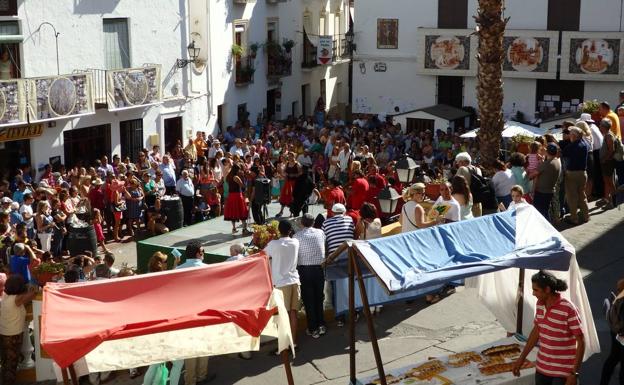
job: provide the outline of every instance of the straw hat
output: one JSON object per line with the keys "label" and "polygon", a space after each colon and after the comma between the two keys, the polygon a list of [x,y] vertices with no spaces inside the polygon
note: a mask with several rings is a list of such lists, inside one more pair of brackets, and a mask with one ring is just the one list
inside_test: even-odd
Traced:
{"label": "straw hat", "polygon": [[91,182],[92,185],[99,186],[104,184],[103,180],[101,178],[97,177],[98,178],[93,179]]}

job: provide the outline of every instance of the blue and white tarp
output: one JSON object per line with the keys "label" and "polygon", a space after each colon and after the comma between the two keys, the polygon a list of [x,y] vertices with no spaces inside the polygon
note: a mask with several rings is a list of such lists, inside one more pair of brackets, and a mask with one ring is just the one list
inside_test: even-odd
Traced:
{"label": "blue and white tarp", "polygon": [[[354,241],[350,243],[364,262],[362,267],[366,276],[375,275],[390,294],[422,289],[469,277],[513,267],[531,269],[568,270],[574,249],[564,237],[558,232],[531,206],[527,205],[519,209],[401,234],[367,241]],[[327,273],[328,279],[332,280],[345,278],[347,273],[347,254],[348,248],[346,244],[329,265]]]}

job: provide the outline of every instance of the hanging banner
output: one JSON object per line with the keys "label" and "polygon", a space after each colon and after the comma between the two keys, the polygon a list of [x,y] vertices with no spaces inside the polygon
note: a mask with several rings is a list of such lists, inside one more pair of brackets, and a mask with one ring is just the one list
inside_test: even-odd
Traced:
{"label": "hanging banner", "polygon": [[107,93],[108,109],[111,111],[142,107],[159,103],[161,102],[161,81],[160,77],[161,69],[159,65],[132,68],[117,70],[107,71]]}
{"label": "hanging banner", "polygon": [[87,72],[73,74],[45,77],[27,79],[28,97],[28,111],[31,122],[45,121],[87,115],[95,113],[95,109],[92,86],[92,73]]}
{"label": "hanging banner", "polygon": [[27,122],[26,115],[26,108],[27,102],[25,92],[25,84],[23,79],[13,79],[9,80],[0,80],[0,127],[19,124],[23,124]]}
{"label": "hanging banner", "polygon": [[319,36],[319,42],[317,50],[317,63],[323,65],[331,64],[332,60],[333,52],[333,36]]}

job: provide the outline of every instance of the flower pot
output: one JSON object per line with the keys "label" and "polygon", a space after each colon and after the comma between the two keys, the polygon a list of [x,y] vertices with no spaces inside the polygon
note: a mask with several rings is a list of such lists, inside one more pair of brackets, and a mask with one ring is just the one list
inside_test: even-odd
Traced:
{"label": "flower pot", "polygon": [[530,150],[529,144],[527,143],[518,143],[516,146],[516,151],[525,155],[529,154]]}
{"label": "flower pot", "polygon": [[440,189],[441,185],[439,184],[430,183],[426,185],[425,190],[425,195],[429,198],[433,200],[436,200],[440,195]]}
{"label": "flower pot", "polygon": [[39,273],[33,273],[34,277],[40,286],[43,287],[49,282],[52,282],[54,278],[58,275],[58,273],[46,272],[41,272]]}

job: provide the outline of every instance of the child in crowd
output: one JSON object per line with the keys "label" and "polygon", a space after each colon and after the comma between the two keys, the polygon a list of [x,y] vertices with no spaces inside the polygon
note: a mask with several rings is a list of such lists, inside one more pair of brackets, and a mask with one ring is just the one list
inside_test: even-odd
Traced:
{"label": "child in crowd", "polygon": [[544,160],[544,156],[540,154],[542,146],[540,142],[535,141],[530,144],[530,152],[527,156],[527,172],[529,179],[533,180],[537,177],[538,173],[538,169],[540,164]]}
{"label": "child in crowd", "polygon": [[104,252],[107,253],[110,251],[106,248],[105,239],[102,226],[103,218],[100,210],[96,208],[93,208],[93,224],[96,235],[97,242]]}

